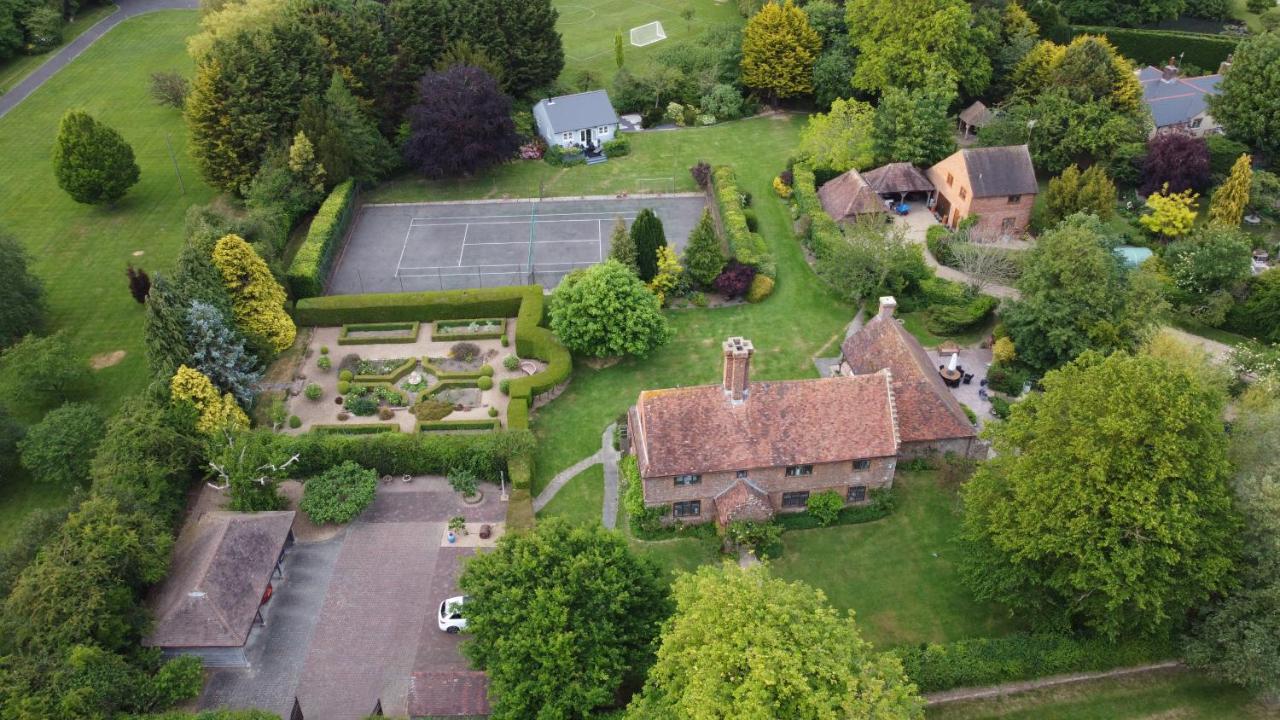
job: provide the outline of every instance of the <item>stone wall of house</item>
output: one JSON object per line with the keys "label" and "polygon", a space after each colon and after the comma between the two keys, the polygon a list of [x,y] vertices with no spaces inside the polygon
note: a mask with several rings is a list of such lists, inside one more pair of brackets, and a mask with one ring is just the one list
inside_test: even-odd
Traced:
{"label": "stone wall of house", "polygon": [[[897,458],[870,458],[870,466],[862,470],[854,470],[852,460],[814,465],[812,475],[793,477],[786,476],[784,467],[755,468],[748,470],[748,478],[769,496],[771,504],[776,512],[800,511],[805,508],[782,508],[782,495],[787,492],[806,491],[814,493],[833,489],[845,497],[850,486],[864,486],[869,489],[892,487]],[[673,476],[644,478],[644,497],[646,506],[670,506],[674,501],[701,500],[701,516],[679,518],[684,522],[700,522],[715,518],[715,497],[737,482],[736,471],[703,473],[699,482],[692,485],[676,485]],[[667,521],[674,520],[668,512]]]}
{"label": "stone wall of house", "polygon": [[983,459],[987,457],[989,447],[988,443],[976,437],[967,437],[928,441],[904,442],[900,444],[899,457],[903,461],[921,458],[939,458],[949,453],[964,457],[969,457],[975,459]]}

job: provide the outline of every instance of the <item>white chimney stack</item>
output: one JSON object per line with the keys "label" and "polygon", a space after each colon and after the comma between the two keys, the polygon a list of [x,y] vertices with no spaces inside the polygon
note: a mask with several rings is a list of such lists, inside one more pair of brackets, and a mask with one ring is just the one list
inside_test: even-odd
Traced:
{"label": "white chimney stack", "polygon": [[889,318],[893,317],[896,311],[897,304],[896,299],[892,296],[883,296],[879,298],[879,305],[878,316],[884,318]]}

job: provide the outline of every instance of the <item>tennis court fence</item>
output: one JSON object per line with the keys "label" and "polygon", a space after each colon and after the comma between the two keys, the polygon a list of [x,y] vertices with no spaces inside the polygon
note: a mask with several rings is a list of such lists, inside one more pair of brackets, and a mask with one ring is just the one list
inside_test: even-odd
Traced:
{"label": "tennis court fence", "polygon": [[539,284],[548,289],[554,288],[564,276],[575,269],[590,267],[597,262],[588,262],[517,264],[445,266],[436,267],[402,268],[397,276],[375,278],[365,277],[357,271],[360,292],[411,292],[487,288],[529,284]]}

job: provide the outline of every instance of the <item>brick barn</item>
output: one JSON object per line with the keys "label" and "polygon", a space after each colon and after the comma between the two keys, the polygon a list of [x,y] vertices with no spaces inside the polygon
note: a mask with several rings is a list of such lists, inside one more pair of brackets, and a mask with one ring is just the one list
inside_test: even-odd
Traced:
{"label": "brick barn", "polygon": [[1017,237],[1027,230],[1038,187],[1030,154],[1027,145],[961,149],[926,170],[926,176],[936,189],[936,211],[943,224],[954,230],[962,220],[972,215],[978,216],[978,221],[971,231],[976,239],[990,240]]}

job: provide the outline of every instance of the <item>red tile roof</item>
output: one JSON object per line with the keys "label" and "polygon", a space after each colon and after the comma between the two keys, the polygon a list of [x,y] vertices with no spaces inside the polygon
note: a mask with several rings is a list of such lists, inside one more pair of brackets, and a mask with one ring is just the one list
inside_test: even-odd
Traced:
{"label": "red tile roof", "polygon": [[960,405],[937,373],[936,365],[916,339],[892,316],[876,315],[842,345],[842,357],[854,374],[870,374],[887,368],[892,374],[894,399],[900,440],[904,443],[976,436],[976,432]]}
{"label": "red tile roof", "polygon": [[488,716],[490,711],[487,676],[483,671],[459,671],[416,672],[411,675],[408,699],[408,713],[410,717],[465,717]]}
{"label": "red tile roof", "polygon": [[647,391],[640,393],[630,429],[636,440],[641,474],[647,477],[843,461],[856,459],[895,456],[898,443],[888,376],[881,374],[858,377],[842,377],[795,381],[751,382],[747,400],[734,405],[718,385]]}

